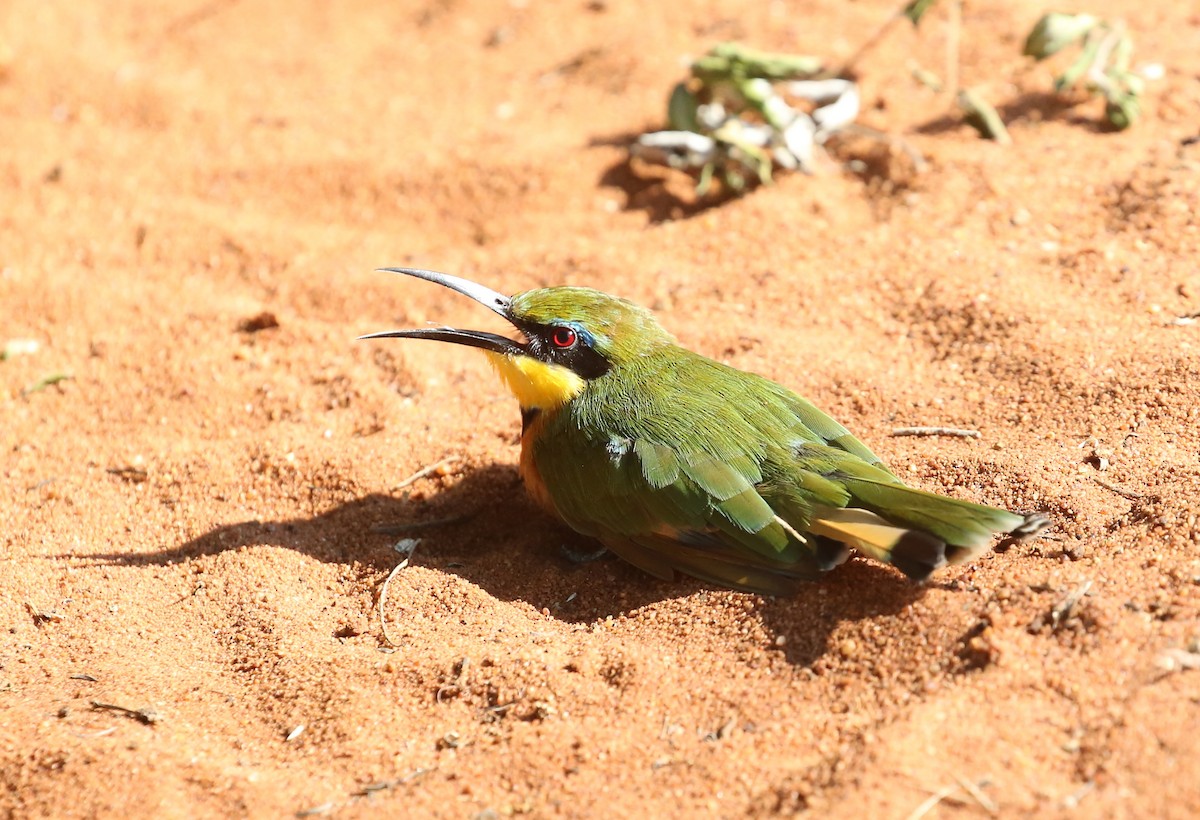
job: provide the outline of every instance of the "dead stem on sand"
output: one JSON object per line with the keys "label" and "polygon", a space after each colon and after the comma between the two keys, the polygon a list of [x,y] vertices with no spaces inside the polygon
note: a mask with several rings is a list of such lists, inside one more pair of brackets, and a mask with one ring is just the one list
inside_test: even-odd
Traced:
{"label": "dead stem on sand", "polygon": [[1073,610],[1089,591],[1092,585],[1092,580],[1088,579],[1081,583],[1052,608],[1050,614],[1050,625],[1052,631],[1056,631],[1067,619]]}
{"label": "dead stem on sand", "polygon": [[911,436],[940,436],[970,438],[980,438],[981,434],[978,430],[937,426],[914,426],[895,428],[890,435],[894,437]]}
{"label": "dead stem on sand", "polygon": [[1130,501],[1139,501],[1146,497],[1142,494],[1121,488],[1099,477],[1092,475],[1092,480],[1100,486]]}
{"label": "dead stem on sand", "polygon": [[403,539],[394,545],[394,549],[405,557],[392,569],[381,587],[379,598],[379,615],[383,637],[389,645],[396,647],[400,645],[389,634],[385,610],[387,591],[390,583],[399,572],[408,566],[412,555],[420,539]]}
{"label": "dead stem on sand", "polygon": [[933,810],[939,803],[950,798],[961,789],[965,792],[990,814],[995,814],[998,810],[996,804],[982,792],[982,788],[991,784],[990,777],[984,777],[973,783],[960,775],[954,775],[957,782],[944,787],[932,794],[907,816],[907,820],[919,820]]}
{"label": "dead stem on sand", "polygon": [[1190,649],[1172,648],[1165,650],[1159,654],[1155,661],[1155,665],[1166,675],[1174,672],[1200,669],[1200,653],[1194,646]]}
{"label": "dead stem on sand", "polygon": [[991,815],[995,815],[998,811],[997,805],[983,792],[982,787],[986,786],[990,784],[990,777],[984,777],[977,782],[973,782],[959,774],[954,774],[953,776],[960,786],[987,812]]}
{"label": "dead stem on sand", "polygon": [[64,616],[60,613],[54,610],[42,610],[31,602],[25,601],[25,607],[30,614],[35,624],[39,627],[47,623],[57,623],[62,621]]}
{"label": "dead stem on sand", "polygon": [[420,469],[391,488],[393,492],[400,490],[412,485],[417,481],[430,475],[436,473],[444,467],[459,461],[461,457],[457,455],[451,455]]}
{"label": "dead stem on sand", "polygon": [[98,701],[91,701],[91,709],[99,711],[114,711],[132,718],[146,725],[152,725],[162,721],[163,717],[156,709],[145,707],[138,709],[132,709],[118,705],[105,703]]}

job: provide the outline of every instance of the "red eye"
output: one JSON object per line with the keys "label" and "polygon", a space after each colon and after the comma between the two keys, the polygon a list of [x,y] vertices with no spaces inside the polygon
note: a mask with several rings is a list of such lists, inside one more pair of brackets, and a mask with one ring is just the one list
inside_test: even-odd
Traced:
{"label": "red eye", "polygon": [[575,331],[568,327],[556,327],[551,336],[551,340],[555,347],[562,349],[571,348],[577,343],[577,335]]}

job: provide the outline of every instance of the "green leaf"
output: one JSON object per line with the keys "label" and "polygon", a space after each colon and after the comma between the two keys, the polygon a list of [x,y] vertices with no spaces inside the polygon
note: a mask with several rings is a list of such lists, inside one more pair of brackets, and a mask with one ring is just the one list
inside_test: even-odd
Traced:
{"label": "green leaf", "polygon": [[22,391],[22,394],[27,396],[39,392],[47,387],[73,378],[71,374],[63,372],[58,372],[43,377]]}
{"label": "green leaf", "polygon": [[969,90],[961,90],[958,95],[958,104],[965,113],[965,121],[986,137],[1004,145],[1012,142],[1003,121],[993,106],[973,91]]}
{"label": "green leaf", "polygon": [[1061,93],[1074,85],[1092,66],[1097,58],[1103,37],[1091,37],[1085,43],[1080,55],[1055,81],[1055,91]]}
{"label": "green leaf", "polygon": [[1023,54],[1042,60],[1079,41],[1099,23],[1099,18],[1085,14],[1076,15],[1060,13],[1048,13],[1041,18],[1030,32],[1024,45]]}
{"label": "green leaf", "polygon": [[696,188],[696,195],[699,197],[704,197],[710,189],[716,163],[710,162],[705,164],[701,170],[699,179]]}
{"label": "green leaf", "polygon": [[701,130],[697,116],[698,102],[696,97],[685,82],[680,82],[673,87],[668,104],[668,125],[671,130],[688,131],[699,133]]}
{"label": "green leaf", "polygon": [[1140,114],[1140,99],[1136,93],[1129,93],[1118,97],[1107,99],[1105,117],[1114,127],[1123,130],[1131,126],[1136,120]]}
{"label": "green leaf", "polygon": [[822,70],[823,62],[820,58],[804,55],[794,55],[761,51],[750,48],[737,43],[728,42],[716,45],[709,53],[693,62],[691,69],[693,76],[710,85],[725,81],[736,81],[747,78],[761,78],[774,81],[804,78],[814,76]]}
{"label": "green leaf", "polygon": [[917,26],[924,15],[938,0],[913,0],[903,9],[902,14],[910,20],[914,26]]}

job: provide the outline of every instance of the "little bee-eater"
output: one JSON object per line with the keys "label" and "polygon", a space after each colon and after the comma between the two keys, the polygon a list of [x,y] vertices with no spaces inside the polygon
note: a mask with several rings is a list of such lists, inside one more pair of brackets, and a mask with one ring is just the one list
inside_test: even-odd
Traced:
{"label": "little bee-eater", "polygon": [[808,401],[768,379],[730,367],[680,347],[645,308],[590,288],[560,286],[531,290],[508,297],[466,279],[427,270],[390,267],[384,270],[428,280],[466,295],[505,318],[520,332],[519,341],[486,332],[443,327],[374,333],[361,338],[399,337],[437,340],[481,348],[519,401],[523,423],[520,471],[531,495],[578,533],[595,538],[619,556],[655,576],[669,581],[678,571],[718,585],[765,594],[787,594],[846,560],[851,549],[896,567],[912,579],[923,580],[942,565],[963,563],[984,550],[995,533],[1028,536],[1048,523],[1040,514],[1025,516],[908,487],[848,430]]}

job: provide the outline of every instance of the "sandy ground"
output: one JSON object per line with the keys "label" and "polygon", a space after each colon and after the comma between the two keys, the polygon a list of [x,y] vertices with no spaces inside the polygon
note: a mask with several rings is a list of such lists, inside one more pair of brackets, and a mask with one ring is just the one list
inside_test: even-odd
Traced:
{"label": "sandy ground", "polygon": [[[1002,108],[1015,144],[988,144],[947,115],[947,101],[911,79],[906,60],[941,69],[942,18],[897,31],[861,63],[865,124],[904,135],[930,160],[917,177],[903,155],[867,141],[843,141],[835,155],[859,169],[792,177],[716,208],[696,208],[687,179],[625,161],[628,136],[656,126],[683,59],[727,39],[844,59],[896,4],[871,2],[649,4],[624,0],[293,3],[281,0],[55,3],[9,0],[0,9],[0,340],[36,339],[39,349],[0,364],[0,816],[494,816],[753,815],[810,811],[832,817],[983,816],[1191,817],[1200,813],[1200,671],[1183,670],[1200,635],[1200,324],[1175,319],[1200,312],[1200,17],[1183,2],[1089,2],[1088,11],[1127,19],[1140,59],[1166,67],[1147,93],[1145,119],[1125,134],[1099,128],[1099,101],[1048,95],[1053,69],[1019,57],[1022,36],[1046,7],[1032,2],[972,1],[964,18],[962,75]],[[784,382],[831,411],[917,486],[1055,517],[1048,537],[985,557],[916,588],[893,571],[857,560],[788,601],[656,580],[613,559],[573,565],[559,549],[579,539],[537,510],[518,484],[517,408],[478,354],[423,342],[354,342],[356,334],[435,321],[491,328],[486,312],[436,286],[372,272],[389,263],[436,267],[512,292],[550,283],[590,284],[651,306],[686,346]],[[378,524],[438,521],[387,589],[388,642],[377,615],[380,587],[400,558]],[[978,429],[979,439],[891,438],[893,427],[926,423]],[[404,477],[450,456],[457,460],[401,489]],[[71,378],[30,391],[53,373]]]}

